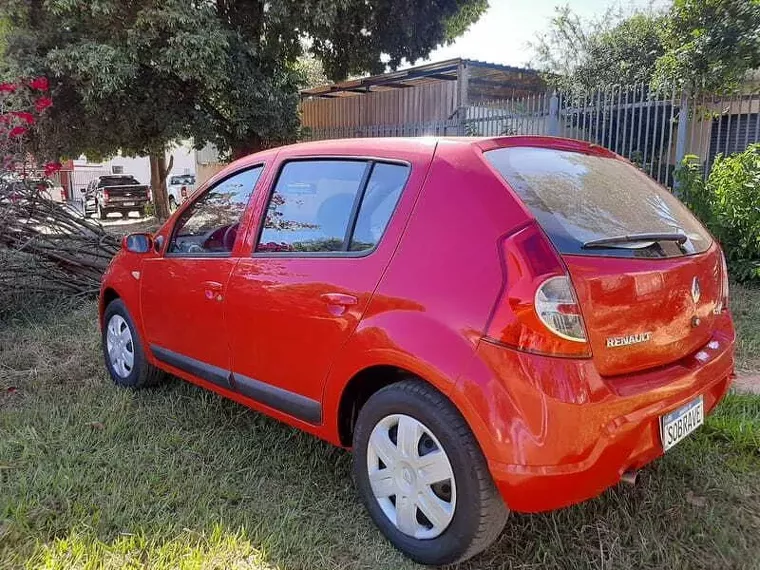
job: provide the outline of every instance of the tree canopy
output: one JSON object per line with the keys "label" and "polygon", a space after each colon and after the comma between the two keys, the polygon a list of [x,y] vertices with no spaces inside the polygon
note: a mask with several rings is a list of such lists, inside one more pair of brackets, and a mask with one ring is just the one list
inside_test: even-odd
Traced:
{"label": "tree canopy", "polygon": [[694,90],[727,90],[737,87],[748,71],[760,67],[760,0],[676,0],[672,6],[661,11],[650,10],[625,14],[619,11],[608,11],[597,19],[583,20],[567,6],[558,8],[546,32],[539,34],[533,45],[534,65],[548,73],[552,82],[565,89],[588,90],[615,84],[649,83],[654,88],[675,85]]}
{"label": "tree canopy", "polygon": [[121,150],[129,154],[147,154],[164,147],[169,140],[192,137],[198,147],[209,142],[234,156],[292,139],[298,131],[298,88],[306,82],[305,68],[299,59],[307,53],[321,62],[327,75],[333,79],[364,72],[375,72],[426,56],[432,49],[462,33],[487,8],[487,0],[439,0],[410,2],[398,0],[229,0],[190,2],[185,0],[0,0],[0,9],[10,21],[6,60],[17,76],[49,75],[56,102],[41,145],[48,153],[72,156],[82,153],[109,155]]}
{"label": "tree canopy", "polygon": [[730,89],[738,86],[748,70],[760,68],[760,0],[676,0],[664,22],[663,34],[665,51],[657,60],[653,74],[654,85],[666,85],[670,82],[710,90]]}
{"label": "tree canopy", "polygon": [[624,17],[617,11],[609,10],[597,19],[583,21],[568,6],[557,8],[555,16],[551,19],[548,31],[540,34],[532,45],[535,57],[534,65],[553,74],[553,82],[566,89],[590,90],[604,85],[636,83],[650,80],[656,60],[663,52],[661,33],[663,15],[656,12],[643,12]]}

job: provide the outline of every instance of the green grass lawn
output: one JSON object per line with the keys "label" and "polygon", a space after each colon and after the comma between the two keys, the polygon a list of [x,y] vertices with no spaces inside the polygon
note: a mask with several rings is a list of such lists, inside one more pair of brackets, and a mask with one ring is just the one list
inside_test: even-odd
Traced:
{"label": "green grass lawn", "polygon": [[[101,363],[94,302],[72,311],[59,311],[0,326],[0,568],[102,568],[399,569],[415,567],[385,542],[360,505],[349,474],[350,454],[179,380],[139,393],[116,388],[107,378]],[[484,554],[461,567],[470,569],[523,568],[760,568],[760,396],[730,395],[700,431],[642,472],[638,486],[613,488],[598,499],[548,515],[513,515],[498,542]],[[739,356],[746,367],[757,362],[759,293],[734,289],[734,308],[743,337]]]}

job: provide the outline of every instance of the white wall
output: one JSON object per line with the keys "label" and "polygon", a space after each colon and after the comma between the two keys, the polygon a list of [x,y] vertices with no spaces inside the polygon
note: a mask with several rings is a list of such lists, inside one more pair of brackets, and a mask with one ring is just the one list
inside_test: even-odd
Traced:
{"label": "white wall", "polygon": [[[84,156],[74,162],[75,169],[84,169],[96,171],[100,174],[113,174],[113,166],[123,166],[123,174],[132,175],[142,184],[150,184],[150,165],[148,157],[130,157],[119,155],[100,163],[90,163]],[[184,141],[175,147],[170,154],[174,157],[173,167],[169,175],[186,174],[196,174],[195,153],[189,141]]]}

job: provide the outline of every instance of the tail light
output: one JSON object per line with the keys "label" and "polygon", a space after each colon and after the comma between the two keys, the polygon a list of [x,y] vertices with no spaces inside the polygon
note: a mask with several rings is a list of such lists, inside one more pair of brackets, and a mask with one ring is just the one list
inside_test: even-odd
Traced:
{"label": "tail light", "polygon": [[527,352],[570,357],[591,357],[591,352],[576,294],[569,276],[558,255],[540,230],[534,223],[505,238],[501,245],[504,280],[504,285],[486,330],[486,337],[490,340]]}
{"label": "tail light", "polygon": [[187,188],[186,186],[182,186],[180,192],[181,197],[184,201],[187,197]]}
{"label": "tail light", "polygon": [[555,334],[565,339],[577,342],[587,342],[582,315],[569,277],[565,276],[550,277],[550,278],[543,282],[536,292],[535,301],[535,310],[542,323]]}
{"label": "tail light", "polygon": [[104,190],[103,192],[104,200],[109,200],[109,194],[108,190]]}
{"label": "tail light", "polygon": [[717,314],[728,310],[729,306],[729,279],[727,265],[724,252],[720,251],[721,265],[721,276],[720,299],[718,304],[716,305],[715,312]]}
{"label": "tail light", "polygon": [[65,189],[62,188],[60,191],[61,199],[62,201],[66,201],[67,198]]}

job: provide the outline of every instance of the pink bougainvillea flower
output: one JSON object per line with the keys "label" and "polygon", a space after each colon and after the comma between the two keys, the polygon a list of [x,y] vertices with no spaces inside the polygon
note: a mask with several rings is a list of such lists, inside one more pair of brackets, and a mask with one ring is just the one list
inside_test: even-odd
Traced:
{"label": "pink bougainvillea flower", "polygon": [[39,97],[35,102],[35,109],[38,113],[53,105],[52,99],[48,97]]}
{"label": "pink bougainvillea flower", "polygon": [[16,84],[10,83],[0,83],[0,92],[4,92],[11,93],[15,92],[18,86]]}
{"label": "pink bougainvillea flower", "polygon": [[47,91],[49,87],[49,83],[47,77],[37,77],[37,78],[30,80],[28,84],[30,88],[42,91]]}
{"label": "pink bougainvillea flower", "polygon": [[28,112],[20,111],[12,111],[10,114],[20,119],[28,124],[32,124],[35,122],[35,118],[33,114]]}
{"label": "pink bougainvillea flower", "polygon": [[60,170],[62,166],[60,162],[48,162],[43,166],[45,176],[51,176]]}
{"label": "pink bougainvillea flower", "polygon": [[27,127],[17,126],[13,128],[9,132],[8,136],[12,138],[19,137],[24,134],[27,130]]}

